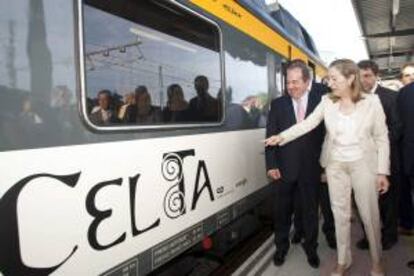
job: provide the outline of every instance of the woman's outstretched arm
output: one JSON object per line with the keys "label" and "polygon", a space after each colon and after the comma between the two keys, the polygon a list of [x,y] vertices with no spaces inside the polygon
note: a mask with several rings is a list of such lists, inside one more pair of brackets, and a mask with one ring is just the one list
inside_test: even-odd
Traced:
{"label": "woman's outstretched arm", "polygon": [[320,124],[324,117],[325,104],[327,100],[327,96],[323,96],[321,101],[318,105],[314,110],[306,119],[299,123],[294,125],[286,130],[277,135],[272,136],[265,140],[265,146],[284,145],[307,133],[316,127]]}

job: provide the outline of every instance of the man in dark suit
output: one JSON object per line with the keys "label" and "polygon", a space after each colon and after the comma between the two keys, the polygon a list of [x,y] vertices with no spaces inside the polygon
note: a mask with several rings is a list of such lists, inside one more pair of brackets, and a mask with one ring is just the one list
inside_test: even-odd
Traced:
{"label": "man in dark suit", "polygon": [[[400,190],[400,196],[399,213],[400,217],[399,228],[399,233],[402,235],[406,235],[410,236],[414,235],[414,207],[409,180],[405,174],[402,174]],[[400,80],[404,87],[405,86],[413,82],[414,82],[414,62],[410,62],[405,64],[401,67]]]}
{"label": "man in dark suit", "polygon": [[[363,90],[367,93],[374,93],[378,95],[386,116],[386,123],[388,128],[391,153],[391,173],[390,180],[391,184],[388,192],[380,196],[379,201],[380,212],[382,223],[382,244],[384,251],[389,249],[398,241],[398,188],[400,184],[400,179],[401,175],[400,168],[400,151],[399,147],[401,126],[398,117],[396,102],[398,93],[381,86],[378,83],[378,76],[379,70],[378,66],[374,61],[368,60],[363,60],[358,63],[360,70],[360,77]],[[368,242],[365,236],[357,243],[357,247],[361,249],[368,249]]]}
{"label": "man in dark suit", "polygon": [[[411,82],[400,90],[397,101],[398,109],[402,125],[402,150],[403,154],[402,158],[403,162],[403,172],[405,176],[409,179],[410,186],[413,187],[414,185],[414,119],[414,82]],[[408,264],[409,267],[414,268],[414,260],[411,260]]]}
{"label": "man in dark suit", "polygon": [[[289,240],[289,233],[291,226],[296,192],[298,193],[297,200],[300,200],[304,240],[303,247],[310,265],[315,268],[319,267],[319,258],[317,253],[319,190],[321,171],[319,160],[324,134],[323,126],[319,126],[311,132],[283,147],[266,147],[266,158],[267,174],[274,183],[275,190],[274,205],[274,226],[276,250],[273,260],[275,265],[279,266],[283,264],[290,245]],[[288,94],[272,101],[267,123],[267,137],[277,134],[302,120],[313,111],[320,101],[323,93],[320,86],[311,83],[310,73],[306,64],[300,60],[294,60],[287,66],[287,86]]]}

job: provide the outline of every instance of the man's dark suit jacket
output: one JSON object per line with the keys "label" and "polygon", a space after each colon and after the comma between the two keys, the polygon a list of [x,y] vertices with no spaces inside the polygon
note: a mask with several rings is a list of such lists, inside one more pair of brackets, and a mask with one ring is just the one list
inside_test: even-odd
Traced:
{"label": "man's dark suit jacket", "polygon": [[[279,169],[281,173],[283,181],[290,182],[297,181],[300,173],[314,179],[320,179],[321,169],[319,162],[322,144],[324,137],[324,127],[322,122],[318,127],[301,137],[281,147],[266,147],[266,164],[267,170],[274,169]],[[296,123],[295,113],[291,97],[287,94],[272,101],[267,123],[266,138],[278,134],[287,129]],[[323,94],[326,92],[326,87],[317,83],[313,83],[308,96],[308,102],[307,106],[306,117],[311,113],[319,103]]]}
{"label": "man's dark suit jacket", "polygon": [[397,99],[398,93],[382,86],[378,85],[374,93],[378,95],[383,108],[384,112],[386,116],[386,124],[388,128],[391,151],[391,172],[394,173],[400,171],[399,145],[401,137],[401,122],[400,122],[397,110]]}
{"label": "man's dark suit jacket", "polygon": [[402,131],[403,137],[402,136],[403,159],[404,174],[414,176],[414,82],[403,87],[400,91],[398,97],[398,109],[402,126]]}

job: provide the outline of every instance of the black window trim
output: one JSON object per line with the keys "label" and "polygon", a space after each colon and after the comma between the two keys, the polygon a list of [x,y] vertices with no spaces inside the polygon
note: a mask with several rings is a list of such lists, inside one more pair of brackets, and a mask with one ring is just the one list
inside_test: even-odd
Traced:
{"label": "black window trim", "polygon": [[[85,54],[84,43],[84,15],[83,10],[84,4],[84,0],[75,0],[77,5],[75,15],[75,21],[77,25],[75,29],[75,49],[77,57],[76,59],[78,63],[77,78],[78,95],[80,99],[79,105],[80,117],[85,125],[93,131],[104,133],[115,132],[129,132],[139,130],[158,130],[200,128],[223,126],[225,121],[225,93],[222,93],[221,119],[219,122],[209,123],[174,124],[131,125],[133,124],[120,125],[99,126],[92,123],[87,112],[87,103],[85,61],[84,52]],[[221,86],[222,91],[225,91],[225,72],[223,40],[223,33],[219,24],[211,19],[188,7],[174,0],[163,0],[167,3],[169,3],[194,15],[210,24],[214,25],[217,28],[219,37],[219,54]]]}

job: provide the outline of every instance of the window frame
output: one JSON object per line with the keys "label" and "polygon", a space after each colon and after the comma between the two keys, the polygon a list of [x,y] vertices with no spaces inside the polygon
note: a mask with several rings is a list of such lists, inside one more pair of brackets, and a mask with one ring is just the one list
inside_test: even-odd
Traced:
{"label": "window frame", "polygon": [[[76,3],[75,22],[77,25],[75,28],[75,45],[77,68],[77,88],[80,101],[78,100],[80,117],[85,125],[90,129],[97,132],[104,133],[117,132],[115,133],[128,132],[140,130],[173,130],[180,129],[203,128],[207,128],[223,126],[225,121],[225,93],[222,94],[221,113],[221,120],[217,122],[210,122],[202,123],[202,122],[183,124],[184,123],[162,124],[151,124],[147,125],[131,124],[117,124],[106,126],[98,126],[91,122],[87,109],[86,73],[85,68],[85,58],[84,29],[84,14],[83,10],[85,5],[84,0],[77,0]],[[206,16],[174,0],[165,0],[165,2],[185,11],[214,26],[218,30],[219,47],[218,51],[220,72],[220,85],[223,92],[225,88],[225,72],[223,38],[223,33],[219,24]]]}

